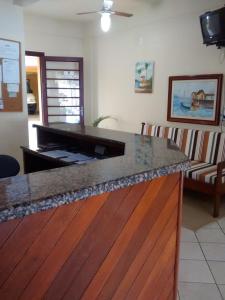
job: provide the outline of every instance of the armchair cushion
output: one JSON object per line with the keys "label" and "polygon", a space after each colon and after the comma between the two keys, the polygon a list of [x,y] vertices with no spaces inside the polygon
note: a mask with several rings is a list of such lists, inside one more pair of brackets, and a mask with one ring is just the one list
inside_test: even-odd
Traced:
{"label": "armchair cushion", "polygon": [[174,141],[181,150],[184,153],[188,156],[190,160],[194,160],[198,161],[205,162],[212,164],[217,164],[218,162],[225,161],[225,133],[216,132],[212,131],[205,131],[193,129],[185,129],[170,127],[166,127],[158,125],[152,125],[145,123],[143,133],[147,135],[170,139]]}
{"label": "armchair cushion", "polygon": [[[206,162],[192,161],[191,162],[191,168],[185,172],[185,177],[188,178],[206,183],[215,184],[215,183],[217,176],[217,165],[211,164]],[[222,174],[222,183],[225,183],[225,169]]]}

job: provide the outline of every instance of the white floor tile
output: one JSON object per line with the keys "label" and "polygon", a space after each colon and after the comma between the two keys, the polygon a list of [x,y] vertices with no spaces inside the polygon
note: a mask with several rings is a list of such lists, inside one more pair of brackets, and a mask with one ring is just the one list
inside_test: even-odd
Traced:
{"label": "white floor tile", "polygon": [[225,243],[225,235],[221,229],[204,229],[202,228],[196,231],[196,235],[197,237],[200,242],[213,243]]}
{"label": "white floor tile", "polygon": [[213,222],[211,223],[210,223],[206,225],[205,225],[202,227],[200,228],[205,229],[220,229],[220,227],[218,223],[217,222]]}
{"label": "white floor tile", "polygon": [[214,283],[214,280],[207,264],[205,261],[197,260],[180,260],[180,270],[179,277],[181,282],[190,282],[209,283]]}
{"label": "white floor tile", "polygon": [[181,230],[181,242],[198,242],[196,237],[194,231],[191,230],[183,227]]}
{"label": "white floor tile", "polygon": [[211,272],[212,272],[214,277],[216,281],[216,283],[221,284],[225,284],[225,262],[215,261],[208,261],[208,262],[210,266]]}
{"label": "white floor tile", "polygon": [[222,295],[225,300],[225,285],[219,285],[219,288]]}
{"label": "white floor tile", "polygon": [[215,284],[195,283],[180,283],[179,288],[179,290],[180,300],[221,300],[221,297],[217,287]]}
{"label": "white floor tile", "polygon": [[204,256],[200,247],[198,243],[185,242],[181,242],[180,249],[180,258],[183,259],[203,260],[205,260]]}
{"label": "white floor tile", "polygon": [[225,217],[219,220],[218,221],[219,225],[225,230]]}
{"label": "white floor tile", "polygon": [[201,243],[201,246],[205,256],[207,260],[214,260],[221,261],[225,261],[225,244],[207,243]]}

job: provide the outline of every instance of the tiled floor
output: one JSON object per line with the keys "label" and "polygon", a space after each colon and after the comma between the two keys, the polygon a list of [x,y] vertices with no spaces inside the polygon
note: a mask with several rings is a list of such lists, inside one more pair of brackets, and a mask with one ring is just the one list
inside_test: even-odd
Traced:
{"label": "tiled floor", "polygon": [[206,225],[196,231],[195,232],[186,228],[182,227],[180,259],[180,266],[178,300],[225,300],[225,218],[218,220]]}

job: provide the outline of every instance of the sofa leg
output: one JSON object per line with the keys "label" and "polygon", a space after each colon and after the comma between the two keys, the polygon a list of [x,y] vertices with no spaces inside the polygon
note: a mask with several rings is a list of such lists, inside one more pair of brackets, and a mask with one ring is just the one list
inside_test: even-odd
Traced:
{"label": "sofa leg", "polygon": [[220,207],[221,197],[220,195],[216,195],[214,199],[214,203],[213,216],[215,218],[219,217]]}

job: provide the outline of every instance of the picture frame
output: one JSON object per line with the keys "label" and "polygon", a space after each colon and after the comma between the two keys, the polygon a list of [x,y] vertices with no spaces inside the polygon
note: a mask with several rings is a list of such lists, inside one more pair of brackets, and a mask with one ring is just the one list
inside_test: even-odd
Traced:
{"label": "picture frame", "polygon": [[167,117],[167,121],[173,122],[190,123],[194,124],[211,125],[215,126],[219,125],[220,121],[221,100],[223,79],[223,74],[209,74],[205,75],[185,76],[169,76],[168,102]]}
{"label": "picture frame", "polygon": [[138,61],[135,66],[135,93],[145,93],[143,94],[149,93],[153,93],[153,89],[154,71],[154,62],[145,60],[141,61]]}

